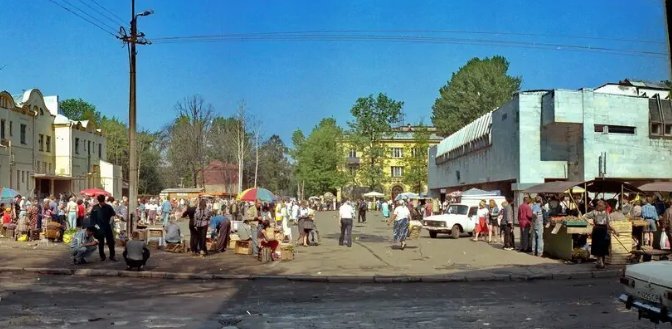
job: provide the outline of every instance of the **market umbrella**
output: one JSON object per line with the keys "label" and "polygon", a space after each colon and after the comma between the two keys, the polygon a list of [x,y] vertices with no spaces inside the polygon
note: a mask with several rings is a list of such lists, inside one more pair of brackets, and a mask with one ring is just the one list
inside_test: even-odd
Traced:
{"label": "market umbrella", "polygon": [[396,196],[395,201],[410,199],[417,199],[419,198],[418,194],[410,192],[404,192],[406,193],[401,193]]}
{"label": "market umbrella", "polygon": [[384,195],[385,194],[376,191],[373,191],[363,194],[364,197],[374,197],[372,198],[383,197]]}
{"label": "market umbrella", "polygon": [[4,187],[5,188],[1,188],[0,195],[0,199],[4,200],[16,198],[15,197],[20,194],[15,190],[10,188]]}
{"label": "market umbrella", "polygon": [[639,189],[644,192],[672,192],[672,182],[668,181],[662,181],[660,182],[655,182],[649,183],[639,186]]}
{"label": "market umbrella", "polygon": [[109,197],[113,196],[108,192],[104,190],[97,188],[90,188],[80,191],[81,196],[82,195],[84,195],[90,197],[96,197],[99,195],[104,195],[108,197]]}
{"label": "market umbrella", "polygon": [[266,189],[257,187],[258,188],[250,188],[245,190],[238,194],[237,200],[244,201],[258,201],[271,202],[275,199],[273,193]]}

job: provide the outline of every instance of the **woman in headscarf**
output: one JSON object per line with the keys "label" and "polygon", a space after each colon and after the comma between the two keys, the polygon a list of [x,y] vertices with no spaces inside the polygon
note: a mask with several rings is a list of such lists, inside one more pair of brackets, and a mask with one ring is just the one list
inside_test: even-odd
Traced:
{"label": "woman in headscarf", "polygon": [[206,240],[207,242],[207,232],[211,215],[210,210],[208,210],[206,199],[202,198],[199,201],[198,206],[194,214],[194,227],[197,233],[197,243],[201,257],[207,256]]}
{"label": "woman in headscarf", "polygon": [[584,216],[593,226],[591,237],[592,238],[591,253],[593,255],[597,258],[597,262],[596,267],[600,269],[605,268],[605,258],[609,252],[609,231],[614,231],[610,226],[610,218],[609,214],[606,210],[606,205],[604,201],[599,200],[595,209],[588,213]]}
{"label": "woman in headscarf", "polygon": [[400,243],[400,247],[403,251],[406,245],[405,240],[408,235],[408,231],[410,218],[410,212],[405,204],[403,200],[398,200],[398,206],[394,210],[392,217],[387,222],[388,226],[392,222],[394,223],[393,228],[393,233],[394,241]]}
{"label": "woman in headscarf", "polygon": [[32,203],[27,206],[26,215],[28,220],[29,226],[29,232],[30,230],[29,239],[32,240],[39,240],[40,236],[39,235],[41,228],[39,224],[38,212],[38,208],[35,203]]}

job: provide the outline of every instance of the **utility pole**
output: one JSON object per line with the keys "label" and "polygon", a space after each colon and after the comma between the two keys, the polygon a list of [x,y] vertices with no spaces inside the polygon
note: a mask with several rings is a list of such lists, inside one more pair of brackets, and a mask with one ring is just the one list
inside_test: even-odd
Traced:
{"label": "utility pole", "polygon": [[256,154],[255,167],[254,186],[256,189],[257,185],[258,170],[259,164],[259,132],[257,131],[255,135],[255,152]]}
{"label": "utility pole", "polygon": [[135,14],[135,0],[131,0],[131,10],[130,35],[128,35],[123,27],[119,30],[121,35],[119,38],[128,45],[129,53],[129,155],[129,201],[128,210],[129,218],[127,222],[127,233],[130,238],[133,227],[133,219],[137,206],[139,172],[138,168],[137,153],[136,96],[136,44],[145,45],[152,44],[144,38],[144,33],[137,34],[137,17],[151,15],[154,11],[148,10]]}

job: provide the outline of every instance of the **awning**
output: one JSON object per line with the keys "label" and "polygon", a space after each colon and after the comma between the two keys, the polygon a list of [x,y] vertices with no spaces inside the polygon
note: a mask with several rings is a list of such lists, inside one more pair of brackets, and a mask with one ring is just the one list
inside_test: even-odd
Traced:
{"label": "awning", "polygon": [[672,192],[672,181],[662,181],[660,182],[654,182],[641,185],[639,188],[642,192]]}
{"label": "awning", "polygon": [[58,180],[72,180],[76,179],[76,178],[69,176],[50,175],[44,174],[33,174],[32,176],[37,179],[41,179]]}
{"label": "awning", "polygon": [[597,193],[601,192],[610,193],[631,192],[640,192],[639,188],[626,181],[610,179],[595,179],[597,180],[588,181],[584,183],[588,191]]}
{"label": "awning", "polygon": [[571,181],[555,181],[532,186],[523,192],[530,193],[564,193],[569,190],[576,186],[579,186],[583,184],[583,182]]}

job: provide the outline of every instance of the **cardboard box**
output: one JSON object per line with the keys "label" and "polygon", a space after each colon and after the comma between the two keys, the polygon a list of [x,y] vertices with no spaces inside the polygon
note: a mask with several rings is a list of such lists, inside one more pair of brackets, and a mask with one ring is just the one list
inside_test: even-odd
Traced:
{"label": "cardboard box", "polygon": [[279,248],[278,249],[280,253],[280,259],[283,261],[289,261],[294,260],[295,252],[294,246],[290,244],[281,244]]}
{"label": "cardboard box", "polygon": [[247,255],[251,255],[252,253],[252,247],[250,241],[236,241],[235,246],[235,252],[236,254]]}

